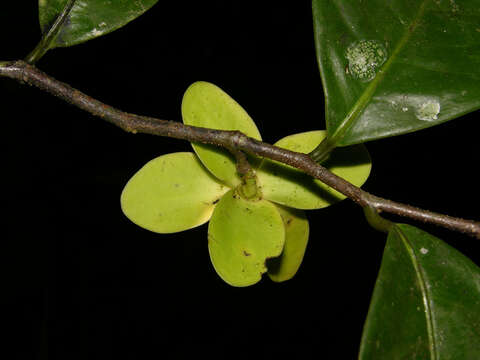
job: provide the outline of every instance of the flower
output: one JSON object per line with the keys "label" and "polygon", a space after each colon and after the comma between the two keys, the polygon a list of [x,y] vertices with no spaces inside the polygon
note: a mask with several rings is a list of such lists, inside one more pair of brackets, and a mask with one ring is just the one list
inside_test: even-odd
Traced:
{"label": "flower", "polygon": [[[208,229],[208,244],[211,261],[216,271],[223,280],[234,286],[247,286],[258,282],[266,271],[273,281],[284,281],[293,277],[301,264],[308,240],[309,225],[303,210],[323,208],[345,197],[320,182],[287,165],[266,159],[248,158],[254,170],[242,178],[237,172],[235,159],[227,150],[204,144],[192,144],[195,153],[181,152],[164,155],[150,161],[129,180],[121,195],[122,210],[129,219],[141,227],[159,233],[173,233],[189,229],[210,221]],[[206,82],[196,82],[188,88],[182,101],[182,116],[185,124],[223,130],[238,130],[251,137],[261,140],[260,134],[254,122],[240,105],[218,87]],[[371,165],[368,153],[362,144],[353,147],[336,149],[325,165],[333,172],[358,186],[362,185],[369,176]],[[274,145],[291,150],[307,153],[313,150],[326,135],[326,131],[312,131],[284,137]]]}

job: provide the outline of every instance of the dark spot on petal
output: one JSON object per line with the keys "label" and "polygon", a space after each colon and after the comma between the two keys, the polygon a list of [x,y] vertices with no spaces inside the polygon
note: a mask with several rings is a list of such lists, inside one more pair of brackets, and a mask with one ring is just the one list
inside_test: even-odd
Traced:
{"label": "dark spot on petal", "polygon": [[245,250],[243,250],[244,257],[245,256],[247,257],[250,256],[252,255]]}

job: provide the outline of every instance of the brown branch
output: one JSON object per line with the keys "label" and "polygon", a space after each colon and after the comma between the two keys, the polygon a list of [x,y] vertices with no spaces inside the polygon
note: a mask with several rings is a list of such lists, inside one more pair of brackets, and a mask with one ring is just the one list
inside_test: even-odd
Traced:
{"label": "brown branch", "polygon": [[238,151],[243,151],[252,155],[263,157],[284,163],[301,170],[343,194],[361,206],[370,208],[423,222],[437,225],[475,237],[480,240],[480,222],[452,217],[428,211],[375,196],[351,184],[312,160],[308,155],[294,152],[273,146],[246,136],[238,131],[223,131],[189,126],[176,122],[157,119],[123,112],[94,99],[64,83],[58,81],[23,61],[0,62],[0,76],[6,77],[35,86],[73,105],[105,120],[129,132],[150,134],[175,138],[195,142],[211,144]]}

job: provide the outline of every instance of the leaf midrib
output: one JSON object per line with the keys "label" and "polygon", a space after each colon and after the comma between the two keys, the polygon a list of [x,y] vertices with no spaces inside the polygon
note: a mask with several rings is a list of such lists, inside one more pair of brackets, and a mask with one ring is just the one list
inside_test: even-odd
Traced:
{"label": "leaf midrib", "polygon": [[422,298],[425,309],[425,314],[427,329],[429,345],[430,355],[430,360],[437,360],[439,359],[437,351],[437,347],[435,339],[434,332],[433,312],[432,312],[430,295],[428,291],[428,287],[426,283],[425,276],[423,269],[419,263],[416,255],[413,249],[413,246],[406,236],[399,227],[397,224],[393,228],[403,243],[409,255],[415,270],[422,295]]}
{"label": "leaf midrib", "polygon": [[66,21],[70,15],[75,5],[77,0],[70,0],[66,2],[64,7],[55,19],[55,20],[50,26],[46,32],[45,37],[51,37],[50,43],[53,45],[56,40]]}
{"label": "leaf midrib", "polygon": [[330,142],[336,145],[341,141],[347,131],[364,111],[374,94],[379,84],[381,83],[392,64],[411,36],[415,31],[425,11],[425,7],[429,0],[424,0],[420,6],[417,14],[415,18],[411,23],[394,49],[391,55],[384,65],[379,70],[376,76],[370,83],[346,116],[330,137]]}

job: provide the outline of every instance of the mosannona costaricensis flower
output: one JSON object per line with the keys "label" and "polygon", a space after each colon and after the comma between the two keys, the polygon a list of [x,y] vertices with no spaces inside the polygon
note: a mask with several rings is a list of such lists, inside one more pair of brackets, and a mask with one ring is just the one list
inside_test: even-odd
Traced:
{"label": "mosannona costaricensis flower", "polygon": [[[213,146],[201,144],[192,144],[195,153],[182,152],[163,155],[150,161],[129,180],[121,195],[122,210],[131,221],[144,228],[159,233],[172,233],[190,229],[208,222],[208,245],[211,261],[218,275],[229,284],[236,286],[247,286],[258,282],[266,271],[273,281],[284,281],[293,277],[301,264],[309,236],[309,224],[303,210],[324,208],[345,197],[322,183],[287,165],[266,159],[248,158],[254,170],[247,178],[238,175],[234,157],[226,150]],[[196,82],[188,88],[182,101],[182,116],[185,124],[201,127],[224,130],[238,130],[248,136],[261,140],[260,134],[254,122],[240,105],[217,86],[206,82]],[[359,187],[368,179],[371,167],[370,157],[363,144],[347,148],[335,149],[325,167]],[[307,153],[313,150],[326,135],[325,131],[311,131],[285,137],[277,142],[276,146],[299,152]]]}

